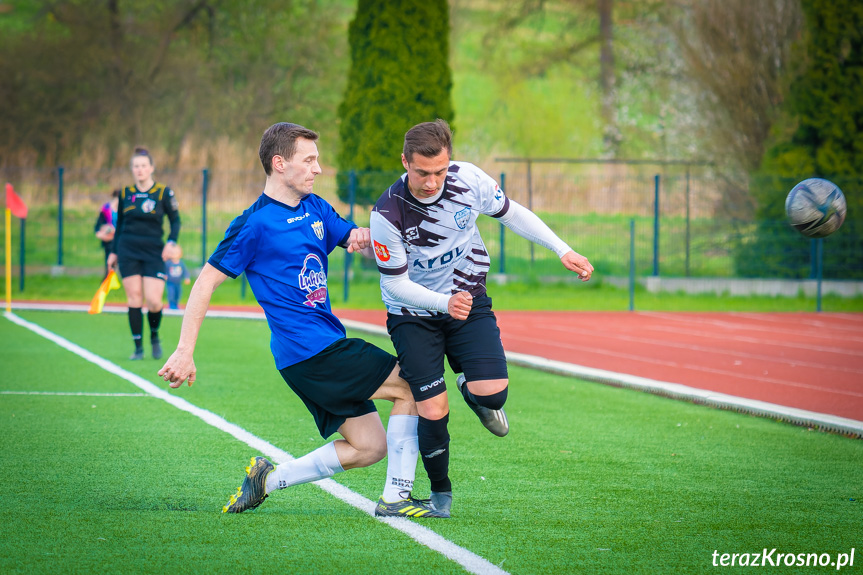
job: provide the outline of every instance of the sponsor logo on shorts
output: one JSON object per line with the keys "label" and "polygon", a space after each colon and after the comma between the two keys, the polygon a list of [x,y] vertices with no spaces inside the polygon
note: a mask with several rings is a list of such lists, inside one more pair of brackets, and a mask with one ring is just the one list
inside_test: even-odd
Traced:
{"label": "sponsor logo on shorts", "polygon": [[322,221],[315,221],[311,226],[316,236],[319,240],[323,240],[324,234],[324,230]]}
{"label": "sponsor logo on shorts", "polygon": [[291,224],[304,219],[310,216],[311,215],[307,212],[303,214],[303,215],[290,218],[286,220],[288,224]]}
{"label": "sponsor logo on shorts", "polygon": [[376,241],[374,241],[374,250],[376,255],[378,259],[385,262],[389,260],[391,256],[390,255],[387,246]]}
{"label": "sponsor logo on shorts", "polygon": [[315,254],[308,254],[304,261],[303,267],[298,277],[298,284],[300,288],[307,292],[306,299],[303,303],[314,308],[318,303],[325,304],[327,297],[327,279],[322,262]]}
{"label": "sponsor logo on shorts", "polygon": [[443,449],[439,449],[429,454],[423,456],[426,457],[424,458],[430,459],[442,454],[447,450]]}
{"label": "sponsor logo on shorts", "polygon": [[420,387],[420,391],[423,392],[427,391],[435,387],[444,383],[444,377],[439,378],[439,379],[434,381],[429,384]]}

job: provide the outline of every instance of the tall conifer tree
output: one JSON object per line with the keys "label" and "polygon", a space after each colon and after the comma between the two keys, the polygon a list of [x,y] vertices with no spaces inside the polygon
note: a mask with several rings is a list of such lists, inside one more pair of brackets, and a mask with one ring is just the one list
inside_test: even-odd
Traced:
{"label": "tall conifer tree", "polygon": [[400,159],[404,134],[414,124],[439,118],[451,121],[453,117],[451,98],[452,79],[449,64],[449,16],[447,0],[359,0],[356,15],[349,28],[351,64],[345,96],[339,110],[340,150],[338,156],[340,197],[347,198],[348,173],[353,170],[358,174],[356,201],[363,204],[372,204],[402,170]]}

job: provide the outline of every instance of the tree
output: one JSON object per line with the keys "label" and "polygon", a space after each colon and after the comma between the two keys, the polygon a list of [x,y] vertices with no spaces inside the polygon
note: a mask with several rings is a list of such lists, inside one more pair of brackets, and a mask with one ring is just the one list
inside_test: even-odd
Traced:
{"label": "tree", "polygon": [[684,3],[681,10],[666,13],[667,24],[677,37],[688,74],[701,94],[699,113],[706,121],[712,155],[733,171],[751,172],[760,165],[772,126],[787,94],[789,80],[795,70],[793,63],[793,43],[799,40],[803,27],[802,15],[798,0],[697,0]]}
{"label": "tree", "polygon": [[[774,255],[768,262],[760,262],[759,271],[763,274],[765,265],[804,278],[811,268],[807,256],[801,262],[794,251],[801,244],[805,255],[809,244],[785,223],[784,200],[795,183],[810,177],[821,177],[832,181],[845,191],[849,211],[844,226],[824,242],[839,249],[825,249],[825,275],[829,275],[833,253],[854,254],[852,262],[844,261],[845,269],[852,268],[851,277],[863,277],[863,253],[859,248],[863,241],[863,198],[859,192],[863,185],[863,101],[860,97],[863,70],[863,5],[854,0],[803,0],[803,7],[807,25],[805,70],[792,84],[784,124],[792,127],[788,134],[778,134],[775,141],[765,154],[761,168],[755,175],[755,196],[757,200],[758,245],[771,249]],[[745,254],[738,266],[753,257]]]}
{"label": "tree", "polygon": [[359,175],[356,202],[366,204],[373,203],[402,170],[400,159],[405,131],[417,123],[441,118],[450,122],[454,116],[451,100],[452,79],[449,64],[449,21],[448,6],[445,0],[401,0],[396,2],[381,0],[359,0],[356,15],[349,28],[351,64],[345,96],[339,108],[340,151],[338,157],[340,197],[347,198],[350,170]]}
{"label": "tree", "polygon": [[[39,0],[19,3],[0,20],[0,78],[0,163],[8,163],[17,150],[30,149],[41,163],[67,162],[78,155],[89,140],[119,155],[115,163],[126,163],[130,146],[140,144],[176,152],[190,140],[197,148],[217,139],[230,138],[253,147],[268,124],[287,119],[332,132],[345,63],[341,6],[322,7],[316,0],[247,0],[238,3],[219,0],[140,0],[132,3],[118,0]],[[328,46],[330,57],[321,57],[321,46]]]}

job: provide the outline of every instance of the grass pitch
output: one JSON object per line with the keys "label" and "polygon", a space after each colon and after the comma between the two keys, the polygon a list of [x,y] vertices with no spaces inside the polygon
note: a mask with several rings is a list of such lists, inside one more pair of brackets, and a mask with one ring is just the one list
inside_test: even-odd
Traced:
{"label": "grass pitch", "polygon": [[[422,522],[436,533],[511,573],[691,573],[715,570],[713,553],[748,553],[847,553],[860,544],[863,442],[636,392],[513,367],[507,409],[513,431],[503,440],[487,433],[462,401],[451,401],[452,473],[455,495],[453,520]],[[0,321],[0,362],[5,367],[0,399],[3,520],[0,524],[0,571],[7,573],[89,572],[184,573],[272,570],[295,573],[460,573],[463,567],[309,484],[274,493],[257,511],[234,516],[220,514],[221,507],[239,484],[253,448],[156,398],[138,395],[142,390],[5,318]],[[275,371],[265,322],[207,319],[197,348],[198,383],[172,392],[298,457],[323,444],[309,415]],[[131,345],[125,315],[21,312],[20,316],[166,389],[156,373],[162,361],[128,362]],[[380,496],[386,463],[339,474],[333,479],[371,500]],[[178,338],[180,318],[166,316],[161,334],[168,354]],[[415,494],[426,497],[429,488],[420,463]],[[387,339],[366,338],[389,350]],[[381,401],[379,409],[386,420],[389,405]],[[104,395],[56,395],[51,393],[87,393]]]}

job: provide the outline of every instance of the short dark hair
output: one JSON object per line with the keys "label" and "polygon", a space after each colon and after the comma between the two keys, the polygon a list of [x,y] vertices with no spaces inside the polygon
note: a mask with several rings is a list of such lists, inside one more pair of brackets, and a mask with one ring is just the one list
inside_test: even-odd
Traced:
{"label": "short dark hair", "polygon": [[263,134],[259,150],[259,156],[267,177],[272,174],[272,159],[276,154],[290,161],[297,149],[297,139],[302,138],[314,141],[320,136],[315,132],[297,124],[281,122],[269,127]]}
{"label": "short dark hair", "polygon": [[405,135],[403,153],[407,161],[411,163],[414,153],[430,158],[438,155],[445,148],[451,159],[452,153],[452,132],[447,122],[442,119],[438,119],[433,122],[426,122],[415,125]]}
{"label": "short dark hair", "polygon": [[142,147],[136,147],[132,157],[132,161],[136,157],[146,157],[149,161],[151,165],[155,165],[152,157],[147,149]]}
{"label": "short dark hair", "polygon": [[112,198],[120,198],[122,194],[122,190],[120,189],[114,189],[112,192]]}

